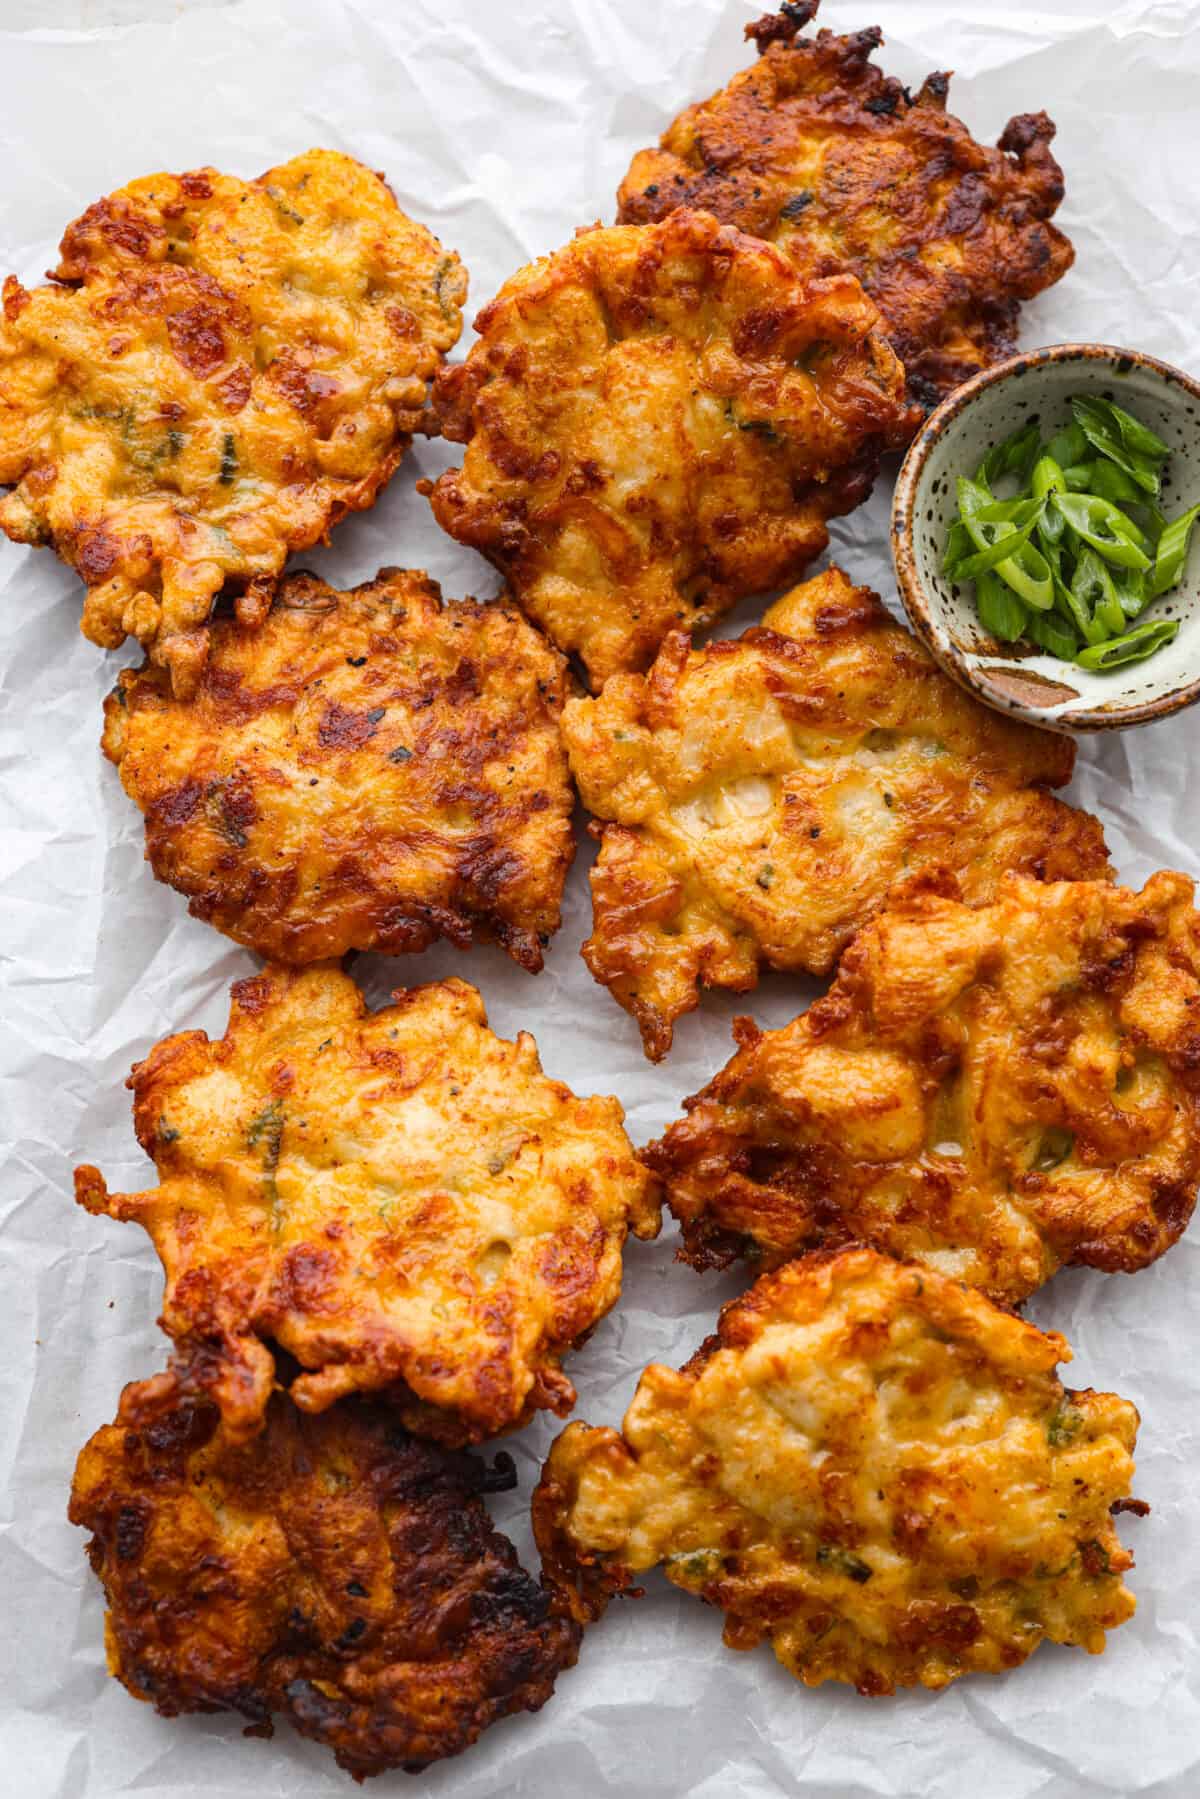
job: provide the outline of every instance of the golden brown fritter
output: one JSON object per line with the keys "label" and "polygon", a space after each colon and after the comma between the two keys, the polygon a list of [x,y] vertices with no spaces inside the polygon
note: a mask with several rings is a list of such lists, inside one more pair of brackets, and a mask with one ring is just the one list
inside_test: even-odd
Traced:
{"label": "golden brown fritter", "polygon": [[267,957],[295,964],[337,956],[348,950],[421,951],[440,936],[464,948],[477,936],[496,939],[531,972],[542,967],[542,945],[558,927],[563,884],[574,852],[571,788],[559,732],[566,666],[513,608],[441,601],[439,588],[422,573],[385,569],[376,580],[345,594],[306,574],[284,581],[267,621],[251,630],[226,617],[211,624],[209,658],[191,699],[173,699],[168,675],[151,664],[123,673],[105,708],[104,748],[146,819],[146,852],[156,875],[190,898],[190,911]]}
{"label": "golden brown fritter", "polygon": [[231,1444],[210,1404],[164,1406],[144,1383],[126,1388],[118,1421],[97,1431],[79,1455],[68,1516],[93,1534],[88,1554],[107,1596],[106,1643],[109,1672],[165,1716],[232,1709],[252,1721],[249,1735],[271,1735],[273,1714],[334,1751],[339,1764],[359,1778],[397,1767],[415,1771],[470,1746],[491,1723],[515,1711],[536,1711],[550,1697],[557,1674],[576,1660],[579,1627],[551,1613],[545,1592],[521,1567],[511,1543],[494,1530],[479,1494],[512,1481],[474,1458],[411,1439],[384,1410],[355,1400],[313,1419],[276,1395],[261,1436],[245,1446]]}
{"label": "golden brown fritter", "polygon": [[947,892],[905,891],[846,951],[831,992],[785,1029],[761,1034],[748,1019],[734,1026],[739,1051],[645,1158],[666,1179],[669,1203],[684,1227],[685,1258],[698,1267],[725,1263],[739,1253],[774,1264],[813,1244],[869,1238],[896,1255],[969,1282],[1006,1303],[1018,1303],[1068,1262],[1130,1273],[1151,1263],[1177,1240],[1190,1219],[1200,1178],[1200,922],[1186,876],[1159,872],[1140,893],[1094,882],[1043,884],[1008,875],[992,904],[972,911]]}
{"label": "golden brown fritter", "polygon": [[217,1042],[194,1030],[161,1041],[131,1075],[137,1139],[158,1166],[159,1186],[137,1194],[111,1194],[95,1167],[76,1170],[76,1197],[88,1210],[144,1225],[166,1271],[163,1326],[176,1344],[167,1389],[212,1396],[236,1438],[259,1429],[276,1377],[276,1344],[302,1365],[289,1390],[302,1409],[319,1412],[353,1391],[385,1390],[411,1428],[447,1441],[476,1441],[519,1425],[540,1408],[568,1411],[576,1395],[559,1364],[618,1299],[625,1233],[654,1236],[659,1222],[655,1185],[630,1148],[615,1098],[580,1098],[542,1073],[533,1038],[523,1031],[513,1044],[491,1034],[477,990],[455,979],[397,992],[394,1005],[370,1014],[355,983],[331,964],[296,972],[275,968],[234,985],[228,1034]]}
{"label": "golden brown fritter", "polygon": [[400,211],[384,179],[343,154],[314,149],[248,183],[208,169],[144,177],[98,202],[67,228],[52,285],[28,291],[11,275],[5,283],[0,321],[0,483],[15,487],[0,503],[0,528],[19,543],[50,543],[87,583],[83,633],[107,649],[134,635],[172,675],[177,693],[190,692],[205,658],[205,623],[218,592],[236,593],[243,622],[259,621],[289,550],[317,543],[346,512],[371,506],[425,416],[427,385],[459,334],[467,281],[457,257]]}
{"label": "golden brown fritter", "polygon": [[1072,1353],[1060,1335],[1041,1332],[953,1281],[855,1247],[835,1257],[810,1256],[764,1278],[722,1312],[719,1330],[679,1373],[655,1364],[645,1370],[620,1432],[573,1423],[554,1443],[534,1499],[535,1532],[548,1579],[582,1622],[592,1619],[641,1572],[661,1564],[670,1581],[726,1612],[725,1644],[747,1650],[766,1638],[785,1669],[809,1686],[837,1679],[873,1696],[916,1684],[939,1689],[963,1674],[1016,1668],[1045,1640],[1103,1651],[1106,1632],[1132,1615],[1136,1602],[1120,1578],[1134,1561],[1114,1530],[1109,1508],[1145,1510],[1128,1499],[1138,1411],[1116,1395],[1064,1390],[1054,1367]]}
{"label": "golden brown fritter", "polygon": [[674,1020],[697,1005],[701,986],[748,990],[761,966],[826,974],[852,934],[879,910],[892,883],[939,863],[956,871],[969,901],[991,898],[1001,872],[1012,868],[1047,879],[1106,878],[1108,863],[1100,824],[1043,791],[1070,779],[1075,751],[1067,739],[1021,725],[984,708],[943,675],[914,637],[892,621],[876,596],[832,567],[780,601],[744,636],[694,649],[680,633],[667,640],[649,676],[614,676],[599,699],[568,701],[563,731],[582,799],[599,818],[600,856],[592,872],[594,930],[583,952],[592,973],[637,1020],[649,1055],[657,1061],[670,1048]]}
{"label": "golden brown fritter", "polygon": [[586,229],[569,246],[515,274],[475,322],[480,337],[463,364],[442,371],[434,390],[446,437],[468,444],[463,464],[428,489],[438,522],[458,540],[483,552],[508,578],[518,601],[560,648],[578,653],[596,687],[618,669],[646,666],[669,629],[707,625],[745,594],[764,591],[798,574],[828,542],[825,520],[858,504],[870,488],[881,450],[904,436],[903,373],[879,331],[876,311],[852,277],[803,282],[779,252],[699,213],[682,211],[658,226]]}
{"label": "golden brown fritter", "polygon": [[1064,195],[1062,173],[1049,148],[1056,129],[1043,111],[1010,119],[995,149],[984,148],[945,108],[950,76],[931,73],[915,97],[868,60],[883,40],[877,26],[842,37],[823,29],[809,40],[797,35],[818,11],[814,0],[803,0],[746,28],[760,50],[759,60],[706,102],[688,107],[665,132],[658,148],[638,153],[619,190],[619,218],[632,224],[656,220],[680,205],[702,207],[723,221],[779,244],[805,275],[855,274],[877,304],[915,399],[931,407],[962,380],[1015,351],[1019,306],[1063,277],[1075,257],[1070,241],[1050,221]]}

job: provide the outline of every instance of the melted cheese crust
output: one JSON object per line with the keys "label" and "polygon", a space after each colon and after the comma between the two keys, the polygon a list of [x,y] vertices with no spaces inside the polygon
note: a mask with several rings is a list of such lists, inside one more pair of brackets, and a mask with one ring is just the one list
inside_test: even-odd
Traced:
{"label": "melted cheese crust", "polygon": [[746,27],[760,48],[759,60],[711,98],[680,113],[656,147],[637,154],[618,192],[619,218],[631,224],[657,220],[681,205],[702,207],[729,224],[778,244],[805,275],[852,272],[877,304],[915,399],[928,408],[975,372],[1015,352],[1020,305],[1060,279],[1075,260],[1072,244],[1050,221],[1064,195],[1062,172],[1049,149],[1056,128],[1043,111],[1010,119],[995,149],[979,145],[962,122],[945,111],[950,75],[932,73],[915,96],[869,61],[883,39],[878,26],[840,37],[824,29],[809,40],[796,35],[818,8],[812,0]]}
{"label": "melted cheese crust", "polygon": [[383,178],[340,153],[314,149],[248,183],[209,169],[144,177],[98,202],[66,230],[53,285],[28,291],[9,276],[0,321],[0,482],[15,490],[0,502],[0,528],[19,543],[51,543],[87,583],[84,634],[107,649],[134,635],[172,675],[179,693],[192,690],[206,654],[205,623],[219,591],[237,592],[244,621],[260,620],[289,550],[319,542],[346,511],[370,507],[424,418],[429,381],[459,335],[467,281],[457,257],[401,212]]}
{"label": "melted cheese crust", "polygon": [[482,551],[506,575],[519,602],[560,648],[579,654],[595,687],[618,669],[645,667],[669,630],[705,626],[746,594],[767,591],[799,573],[827,543],[825,519],[853,508],[869,491],[881,451],[904,435],[903,371],[880,335],[876,311],[852,277],[803,282],[779,252],[700,213],[683,211],[654,227],[594,228],[512,277],[476,321],[479,339],[462,365],[442,371],[434,393],[446,437],[468,444],[462,468],[445,472],[429,492],[438,522],[458,540]]}
{"label": "melted cheese crust", "polygon": [[540,970],[543,944],[558,927],[563,884],[573,855],[573,797],[558,725],[566,685],[566,666],[517,612],[503,606],[441,601],[439,588],[423,574],[390,569],[352,593],[339,593],[310,575],[286,579],[264,624],[253,630],[221,618],[210,627],[210,655],[193,698],[176,700],[165,672],[151,665],[123,673],[105,708],[104,749],[146,820],[146,852],[156,875],[190,898],[190,911],[263,955],[293,964],[338,957],[349,950],[420,951],[441,936],[465,948],[475,937],[496,938],[525,968]]}
{"label": "melted cheese crust", "polygon": [[956,1283],[858,1248],[791,1263],[723,1310],[719,1331],[680,1373],[655,1364],[644,1372],[620,1432],[574,1423],[555,1441],[534,1500],[535,1531],[548,1576],[581,1621],[595,1617],[642,1572],[660,1564],[671,1581],[726,1612],[725,1641],[744,1650],[767,1638],[783,1666],[809,1686],[839,1679],[870,1695],[917,1684],[938,1689],[964,1673],[1015,1668],[1045,1639],[1100,1652],[1107,1632],[1133,1614],[1135,1600],[1120,1579],[1133,1560],[1117,1538],[1109,1508],[1129,1494],[1138,1414],[1116,1395],[1065,1391],[1054,1370],[1070,1348]]}
{"label": "melted cheese crust", "polygon": [[575,1393],[559,1362],[617,1301],[626,1232],[653,1237],[660,1221],[654,1184],[630,1148],[615,1098],[579,1098],[543,1073],[530,1035],[506,1042],[490,1033],[477,990],[455,979],[403,991],[383,1010],[368,1014],[358,988],[333,965],[296,972],[275,968],[234,985],[228,1034],[219,1041],[193,1031],[162,1040],[131,1075],[137,1138],[158,1167],[159,1185],[139,1194],[111,1194],[95,1167],[76,1171],[76,1196],[88,1210],[141,1224],[156,1245],[166,1276],[162,1323],[175,1342],[174,1379],[181,1390],[210,1393],[236,1437],[258,1430],[278,1374],[270,1345],[280,1344],[301,1366],[289,1389],[301,1408],[319,1412],[355,1390],[388,1389],[405,1421],[446,1441],[476,1441],[521,1424],[539,1407],[569,1411]]}
{"label": "melted cheese crust", "polygon": [[1008,1303],[1019,1303],[1066,1262],[1132,1272],[1152,1262],[1178,1239],[1190,1219],[1200,1178],[1200,923],[1188,878],[1164,871],[1138,892],[1090,882],[1043,884],[1008,875],[992,904],[972,910],[947,893],[907,891],[847,949],[831,992],[785,1029],[761,1034],[745,1019],[736,1027],[740,1049],[646,1158],[666,1178],[670,1206],[684,1226],[687,1258],[700,1267],[745,1254],[775,1263],[813,1244],[867,1237],[894,1254],[966,1280]]}
{"label": "melted cheese crust", "polygon": [[583,953],[593,974],[639,1022],[648,1055],[657,1060],[669,1050],[674,1020],[697,1005],[702,986],[748,990],[761,966],[825,974],[854,933],[878,911],[893,883],[938,865],[954,870],[969,901],[989,899],[1008,868],[1050,879],[1103,878],[1109,867],[1100,825],[1044,792],[1069,780],[1075,752],[1067,739],[1018,724],[981,706],[939,671],[916,639],[892,621],[877,597],[832,567],[783,598],[744,636],[693,649],[680,634],[669,639],[649,675],[614,676],[598,699],[567,702],[563,733],[582,800],[604,823],[592,882],[594,923]]}

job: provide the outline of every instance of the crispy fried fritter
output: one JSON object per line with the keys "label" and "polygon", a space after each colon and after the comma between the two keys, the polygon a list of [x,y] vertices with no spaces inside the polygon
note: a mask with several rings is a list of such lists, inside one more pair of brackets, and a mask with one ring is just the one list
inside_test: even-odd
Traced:
{"label": "crispy fried fritter", "polygon": [[231,1444],[210,1404],[163,1407],[144,1383],[126,1388],[118,1422],[99,1429],[79,1455],[68,1516],[94,1533],[88,1554],[107,1595],[106,1640],[109,1672],[165,1716],[232,1709],[251,1720],[253,1734],[269,1736],[274,1713],[334,1750],[338,1763],[359,1778],[399,1767],[412,1771],[467,1748],[493,1722],[515,1711],[536,1711],[551,1695],[557,1674],[576,1660],[579,1626],[551,1613],[545,1592],[521,1567],[511,1543],[494,1530],[479,1494],[500,1483],[478,1459],[411,1439],[384,1410],[355,1400],[313,1419],[278,1395],[272,1400],[262,1435],[244,1446]]}
{"label": "crispy fried fritter", "polygon": [[1120,1579],[1134,1559],[1119,1542],[1109,1511],[1129,1493],[1138,1413],[1115,1394],[1064,1390],[1054,1367],[1072,1353],[1064,1340],[1005,1313],[955,1282],[855,1247],[833,1258],[814,1254],[766,1277],[722,1312],[719,1328],[680,1373],[654,1364],[644,1372],[620,1433],[573,1423],[554,1443],[534,1499],[535,1530],[547,1578],[583,1622],[596,1617],[640,1573],[660,1563],[671,1581],[726,1612],[726,1645],[747,1650],[766,1637],[785,1669],[809,1686],[839,1679],[872,1696],[915,1684],[939,1689],[966,1672],[1000,1672],[1022,1663],[1044,1639],[1101,1652],[1107,1631],[1131,1616],[1136,1601]]}
{"label": "crispy fried fritter", "polygon": [[831,992],[785,1029],[761,1034],[748,1019],[737,1021],[738,1052],[645,1158],[664,1176],[694,1266],[724,1264],[738,1253],[775,1263],[814,1243],[868,1237],[892,1253],[961,1278],[1005,1302],[1017,1303],[1068,1262],[1130,1273],[1151,1263],[1177,1240],[1190,1219],[1200,1178],[1200,922],[1186,876],[1159,872],[1140,893],[1093,882],[1046,884],[1005,876],[994,903],[972,911],[946,892],[907,891],[847,949]]}
{"label": "crispy fried fritter", "polygon": [[266,956],[297,964],[337,956],[348,950],[419,951],[441,936],[465,948],[475,936],[494,937],[527,969],[541,969],[543,944],[558,926],[563,885],[573,854],[572,793],[559,731],[566,666],[513,608],[441,601],[439,588],[423,574],[385,569],[376,580],[343,595],[307,574],[284,581],[266,623],[253,630],[221,618],[210,627],[210,656],[191,700],[173,699],[167,674],[151,665],[123,674],[106,704],[103,746],[146,819],[146,852],[156,875],[189,897],[191,912]]}
{"label": "crispy fried fritter", "polygon": [[348,511],[370,507],[424,417],[428,383],[459,334],[467,281],[458,259],[400,211],[383,178],[342,153],[310,151],[248,183],[210,169],[145,177],[98,202],[66,230],[53,285],[28,291],[9,276],[0,321],[0,482],[16,489],[0,502],[0,528],[19,543],[50,543],[88,584],[82,630],[108,649],[134,635],[172,675],[178,693],[191,691],[206,653],[205,623],[219,591],[237,592],[244,621],[260,620],[289,550],[314,544]]}
{"label": "crispy fried fritter", "polygon": [[940,672],[916,640],[890,619],[877,597],[832,568],[782,599],[744,636],[693,650],[684,635],[670,637],[649,675],[612,678],[599,699],[567,702],[564,736],[584,803],[602,819],[600,856],[592,872],[594,931],[583,952],[593,974],[639,1022],[647,1052],[656,1061],[671,1047],[673,1021],[697,1005],[700,986],[750,989],[761,966],[825,974],[853,933],[879,909],[891,884],[937,863],[955,870],[970,901],[991,898],[1001,871],[1013,868],[1049,879],[1105,877],[1108,865],[1100,824],[1043,791],[1070,779],[1075,751],[1066,738],[1026,727],[982,707]]}
{"label": "crispy fried fritter", "polygon": [[234,985],[228,1034],[217,1042],[194,1030],[161,1041],[130,1075],[138,1140],[157,1165],[160,1185],[137,1195],[110,1194],[95,1167],[76,1170],[76,1195],[87,1210],[141,1223],[156,1245],[166,1275],[163,1326],[176,1343],[168,1388],[213,1396],[235,1437],[259,1429],[276,1376],[273,1344],[302,1364],[289,1390],[301,1408],[318,1412],[354,1390],[388,1390],[406,1424],[447,1441],[475,1441],[523,1423],[537,1408],[568,1411],[576,1395],[559,1362],[616,1302],[626,1230],[653,1237],[659,1224],[655,1184],[631,1152],[615,1098],[580,1098],[542,1073],[533,1038],[523,1031],[513,1044],[491,1034],[477,990],[455,979],[397,992],[394,1005],[370,1014],[355,983],[331,964],[297,972],[275,968]]}
{"label": "crispy fried fritter", "polygon": [[915,98],[868,60],[883,40],[877,26],[842,37],[823,29],[811,40],[796,36],[818,10],[814,0],[805,0],[746,28],[760,50],[759,60],[706,102],[688,107],[665,132],[658,148],[638,153],[619,190],[619,218],[630,223],[659,219],[679,205],[702,207],[729,224],[778,243],[805,274],[854,273],[877,304],[915,399],[930,407],[964,379],[1015,350],[1019,305],[1060,280],[1075,258],[1070,241],[1050,221],[1063,196],[1062,173],[1049,148],[1056,129],[1043,111],[1010,119],[995,149],[985,149],[945,107],[950,75],[931,73]]}
{"label": "crispy fried fritter", "polygon": [[746,594],[768,590],[795,575],[826,546],[825,520],[858,504],[870,488],[881,450],[904,434],[903,373],[879,331],[877,312],[851,277],[805,283],[777,250],[692,211],[652,227],[594,228],[514,276],[475,322],[480,336],[464,363],[440,373],[434,395],[446,437],[468,444],[462,469],[448,470],[430,491],[436,518],[455,538],[484,552],[508,578],[518,601],[563,650],[578,652],[597,687],[617,669],[646,666],[669,629],[705,626]]}

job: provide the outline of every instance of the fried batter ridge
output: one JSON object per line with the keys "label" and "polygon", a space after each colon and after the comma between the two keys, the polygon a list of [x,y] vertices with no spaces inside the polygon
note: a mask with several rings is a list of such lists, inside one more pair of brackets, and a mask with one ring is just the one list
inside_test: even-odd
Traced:
{"label": "fried batter ridge", "polygon": [[873,1696],[914,1684],[936,1689],[969,1672],[1001,1672],[1021,1664],[1044,1639],[1102,1652],[1106,1633],[1132,1615],[1136,1602],[1120,1578],[1134,1561],[1117,1537],[1109,1509],[1146,1509],[1128,1500],[1138,1413],[1114,1394],[1064,1390],[1054,1367],[1072,1354],[1062,1336],[1037,1330],[957,1283],[859,1248],[791,1263],[722,1310],[719,1328],[680,1373],[655,1364],[643,1372],[621,1432],[573,1423],[556,1439],[534,1498],[535,1531],[547,1579],[582,1622],[593,1619],[641,1573],[661,1563],[669,1581],[726,1612],[725,1644],[745,1650],[766,1639],[787,1671],[810,1687],[832,1678]]}
{"label": "fried batter ridge", "polygon": [[454,538],[481,551],[504,573],[518,602],[562,650],[578,653],[595,687],[619,669],[645,668],[669,630],[710,624],[740,598],[792,579],[827,545],[826,519],[854,508],[869,492],[881,451],[907,434],[902,371],[878,328],[878,314],[851,277],[805,282],[777,250],[694,211],[681,211],[658,225],[585,229],[568,246],[516,273],[475,321],[479,337],[464,363],[440,372],[433,395],[446,438],[467,444],[462,468],[449,470],[428,490],[437,520]]}
{"label": "fried batter ridge", "polygon": [[780,600],[743,636],[694,649],[681,633],[668,638],[650,674],[614,676],[598,699],[568,700],[562,725],[573,772],[602,846],[592,873],[593,931],[582,952],[592,973],[637,1020],[648,1056],[657,1061],[670,1049],[674,1021],[697,1006],[702,986],[746,991],[756,984],[760,966],[825,975],[855,931],[879,910],[891,885],[936,865],[953,870],[970,902],[992,898],[1002,872],[1013,869],[1045,879],[1107,878],[1108,860],[1100,824],[1045,792],[1070,780],[1075,750],[1067,738],[1027,727],[983,707],[940,672],[917,640],[892,621],[877,597],[831,567]]}
{"label": "fried batter ridge", "polygon": [[233,1444],[208,1403],[164,1405],[150,1382],[126,1387],[118,1422],[100,1428],[79,1454],[69,1519],[94,1533],[87,1552],[107,1597],[106,1643],[109,1672],[164,1716],[232,1709],[251,1721],[248,1734],[270,1736],[275,1715],[334,1751],[338,1764],[358,1778],[400,1767],[412,1773],[470,1746],[490,1724],[515,1711],[537,1711],[550,1696],[558,1673],[576,1662],[579,1626],[551,1612],[545,1591],[521,1567],[512,1544],[493,1528],[480,1495],[498,1484],[477,1458],[416,1441],[381,1407],[354,1400],[318,1417],[305,1416],[280,1395],[271,1400],[262,1434],[246,1445]]}
{"label": "fried batter ridge", "polygon": [[312,150],[248,183],[208,169],[143,177],[95,204],[67,229],[51,285],[27,291],[12,275],[5,281],[0,322],[0,483],[15,489],[0,501],[0,527],[18,543],[50,543],[87,583],[83,633],[105,649],[136,636],[184,696],[194,688],[206,654],[205,625],[218,592],[236,593],[243,623],[260,621],[288,552],[323,540],[344,513],[370,507],[426,416],[428,382],[460,334],[467,279],[457,257],[400,210],[383,177],[337,151]]}
{"label": "fried batter ridge", "polygon": [[656,1186],[630,1148],[615,1098],[579,1098],[543,1074],[531,1035],[508,1042],[491,1034],[478,991],[454,979],[396,992],[392,1006],[369,1014],[356,984],[331,964],[299,971],[273,968],[234,985],[227,1034],[215,1042],[197,1030],[166,1038],[131,1073],[136,1136],[158,1167],[159,1186],[137,1194],[112,1194],[94,1166],[76,1170],[76,1197],[89,1211],[140,1223],[153,1241],[166,1273],[162,1325],[175,1343],[167,1390],[213,1398],[234,1440],[259,1430],[276,1377],[275,1344],[301,1364],[289,1390],[300,1408],[317,1413],[354,1391],[385,1391],[408,1427],[450,1443],[477,1441],[524,1423],[539,1408],[568,1412],[576,1395],[559,1364],[617,1301],[626,1232],[651,1238],[660,1224]]}
{"label": "fried batter ridge", "polygon": [[1060,280],[1075,259],[1072,244],[1050,221],[1064,196],[1062,172],[1049,148],[1056,129],[1044,111],[1011,118],[993,150],[978,144],[962,122],[945,111],[950,74],[933,72],[915,96],[868,60],[884,40],[878,26],[842,37],[823,29],[810,39],[797,35],[817,12],[816,0],[802,0],[745,28],[760,50],[758,62],[705,102],[687,107],[667,129],[657,148],[639,152],[619,188],[619,218],[631,224],[658,220],[680,205],[703,208],[724,222],[779,244],[805,275],[855,274],[878,306],[914,398],[930,408],[967,377],[1014,352],[1020,305]]}
{"label": "fried batter ridge", "polygon": [[682,1257],[700,1269],[741,1255],[772,1265],[813,1244],[868,1238],[895,1255],[968,1281],[1003,1302],[1018,1304],[1066,1263],[1131,1273],[1151,1263],[1177,1240],[1190,1220],[1200,1179],[1200,918],[1193,908],[1193,884],[1182,874],[1161,871],[1139,893],[1092,881],[1044,884],[1006,875],[992,904],[969,909],[950,891],[904,891],[847,949],[830,992],[783,1030],[761,1033],[745,1018],[734,1026],[739,1051],[644,1158],[664,1177],[669,1205],[684,1229]]}
{"label": "fried batter ridge", "polygon": [[423,573],[384,569],[374,581],[342,594],[309,574],[285,579],[265,622],[250,630],[228,617],[212,622],[208,659],[190,700],[173,698],[169,676],[151,663],[122,674],[105,707],[104,749],[146,820],[146,853],[157,877],[188,897],[192,913],[265,956],[293,964],[336,957],[349,950],[413,951],[444,937],[464,949],[477,937],[496,939],[527,970],[541,969],[543,945],[559,925],[563,884],[574,853],[573,796],[559,731],[566,665],[512,607],[441,601],[440,588]]}

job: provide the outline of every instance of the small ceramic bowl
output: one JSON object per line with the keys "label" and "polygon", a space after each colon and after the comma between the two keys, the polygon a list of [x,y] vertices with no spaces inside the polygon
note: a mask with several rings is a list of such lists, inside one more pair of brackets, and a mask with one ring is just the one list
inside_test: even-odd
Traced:
{"label": "small ceramic bowl", "polygon": [[1037,650],[995,641],[979,621],[970,583],[952,584],[940,574],[949,527],[957,515],[956,479],[973,473],[990,447],[1035,417],[1045,439],[1071,422],[1070,397],[1082,393],[1107,396],[1153,428],[1171,446],[1161,504],[1169,519],[1200,501],[1200,382],[1147,355],[1101,344],[1063,344],[1021,354],[979,374],[954,391],[931,415],[909,449],[895,489],[891,544],[900,594],[912,626],[944,670],[989,706],[1059,732],[1110,730],[1163,718],[1200,699],[1200,519],[1194,529],[1182,583],[1148,607],[1145,617],[1177,617],[1182,625],[1173,642],[1145,660],[1106,674],[1089,672]]}

